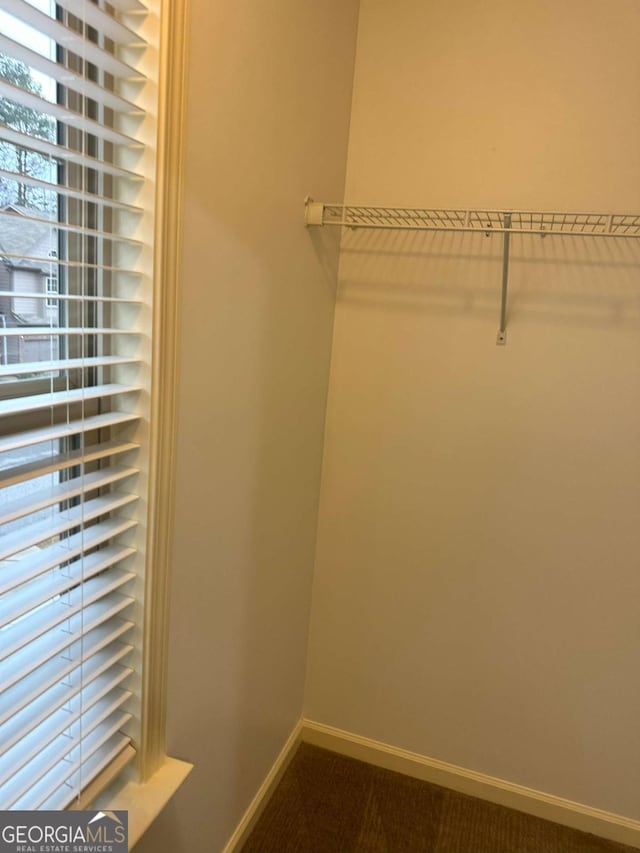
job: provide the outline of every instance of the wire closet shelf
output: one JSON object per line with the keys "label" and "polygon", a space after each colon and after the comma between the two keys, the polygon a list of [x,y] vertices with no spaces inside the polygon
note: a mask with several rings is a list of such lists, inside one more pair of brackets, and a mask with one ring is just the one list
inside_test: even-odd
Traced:
{"label": "wire closet shelf", "polygon": [[307,199],[305,203],[305,224],[310,225],[324,225],[357,228],[479,232],[535,234],[541,236],[558,235],[620,237],[640,237],[640,214],[600,212],[569,212],[466,209],[437,209],[326,204]]}
{"label": "wire closet shelf", "polygon": [[537,235],[543,237],[551,235],[616,238],[640,238],[640,213],[524,211],[518,210],[444,209],[385,207],[318,203],[308,196],[305,200],[305,226],[336,226],[354,229],[385,229],[442,232],[472,232],[483,233],[487,236],[497,233],[503,236],[502,287],[500,321],[496,343],[502,345],[506,344],[507,299],[510,246],[510,239],[513,234]]}

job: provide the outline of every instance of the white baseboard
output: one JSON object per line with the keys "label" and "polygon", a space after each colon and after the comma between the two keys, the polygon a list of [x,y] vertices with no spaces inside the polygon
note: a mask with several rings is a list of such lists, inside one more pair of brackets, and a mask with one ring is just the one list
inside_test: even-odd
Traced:
{"label": "white baseboard", "polygon": [[640,821],[631,819],[538,791],[379,742],[310,720],[302,719],[301,741],[314,745],[388,769],[539,817],[633,847],[640,848]]}
{"label": "white baseboard", "polygon": [[282,777],[295,753],[297,747],[301,740],[302,719],[295,726],[267,775],[228,842],[221,853],[238,853],[248,837],[272,794]]}

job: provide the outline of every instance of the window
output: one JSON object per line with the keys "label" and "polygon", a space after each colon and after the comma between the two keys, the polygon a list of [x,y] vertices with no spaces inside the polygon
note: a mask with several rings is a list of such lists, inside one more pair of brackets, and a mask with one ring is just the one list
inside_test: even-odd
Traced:
{"label": "window", "polygon": [[144,40],[147,4],[134,0],[3,0],[0,16],[0,574],[0,809],[67,808],[98,778],[125,767],[144,738],[141,721],[144,599],[148,494],[152,315],[154,126],[146,107],[157,113],[143,75],[157,76]]}
{"label": "window", "polygon": [[59,292],[57,275],[52,275],[45,278],[46,294],[47,294],[46,305],[49,308],[58,308],[59,304],[58,299],[56,298]]}

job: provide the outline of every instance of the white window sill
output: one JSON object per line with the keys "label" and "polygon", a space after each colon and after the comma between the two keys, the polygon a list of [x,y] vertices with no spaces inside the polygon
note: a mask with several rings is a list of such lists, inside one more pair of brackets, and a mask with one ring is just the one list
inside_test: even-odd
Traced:
{"label": "white window sill", "polygon": [[193,764],[173,758],[166,757],[163,763],[153,776],[144,783],[128,781],[111,783],[91,804],[91,809],[112,810],[126,810],[128,814],[128,828],[129,850],[133,847],[158,815],[189,774],[193,768]]}

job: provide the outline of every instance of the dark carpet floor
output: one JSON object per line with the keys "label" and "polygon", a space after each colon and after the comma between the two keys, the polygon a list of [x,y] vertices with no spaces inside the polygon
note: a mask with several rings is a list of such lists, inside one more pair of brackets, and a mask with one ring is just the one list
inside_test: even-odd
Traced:
{"label": "dark carpet floor", "polygon": [[290,765],[243,848],[242,853],[639,853],[634,849],[393,772],[379,768],[306,744],[301,744]]}

